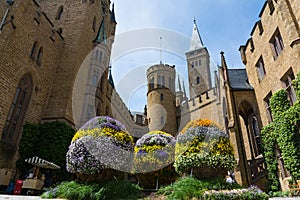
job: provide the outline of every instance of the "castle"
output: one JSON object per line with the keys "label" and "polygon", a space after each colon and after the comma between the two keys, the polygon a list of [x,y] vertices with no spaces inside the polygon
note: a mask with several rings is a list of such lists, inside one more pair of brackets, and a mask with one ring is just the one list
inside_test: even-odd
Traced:
{"label": "castle", "polygon": [[[146,73],[148,85],[147,104],[143,113],[131,113],[116,91],[111,72],[110,59],[117,24],[113,6],[109,0],[59,0],[55,1],[35,0],[17,0],[0,3],[0,13],[4,20],[0,27],[0,81],[0,132],[1,136],[0,147],[0,173],[15,170],[19,142],[22,135],[22,127],[25,122],[40,123],[58,120],[63,121],[76,128],[97,115],[109,115],[124,123],[127,129],[136,139],[149,131],[159,129],[175,135],[191,120],[199,118],[207,118],[219,124],[222,129],[226,130],[234,147],[237,164],[235,171],[237,182],[243,185],[255,184],[264,187],[266,182],[266,168],[260,148],[260,130],[272,120],[269,105],[269,97],[280,88],[287,88],[292,104],[296,99],[291,83],[300,68],[299,53],[300,29],[299,31],[300,11],[295,0],[267,0],[264,5],[260,14],[260,19],[255,25],[251,33],[251,38],[240,48],[241,58],[247,69],[228,69],[223,51],[221,54],[221,66],[214,73],[214,88],[212,84],[210,58],[209,53],[202,40],[195,20],[193,27],[190,47],[186,54],[190,99],[186,95],[185,87],[176,76],[176,66],[160,63],[149,67]],[[278,158],[282,188],[286,189],[288,174],[284,174],[284,163]],[[179,87],[175,88],[176,79]]]}

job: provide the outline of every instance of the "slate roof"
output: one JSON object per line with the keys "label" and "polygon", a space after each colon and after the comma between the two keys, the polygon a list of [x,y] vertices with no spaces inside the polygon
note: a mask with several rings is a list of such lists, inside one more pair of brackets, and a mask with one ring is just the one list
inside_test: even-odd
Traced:
{"label": "slate roof", "polygon": [[247,73],[246,74],[246,69],[228,69],[228,74],[229,78],[230,86],[232,90],[253,90],[253,88],[250,84],[248,80]]}

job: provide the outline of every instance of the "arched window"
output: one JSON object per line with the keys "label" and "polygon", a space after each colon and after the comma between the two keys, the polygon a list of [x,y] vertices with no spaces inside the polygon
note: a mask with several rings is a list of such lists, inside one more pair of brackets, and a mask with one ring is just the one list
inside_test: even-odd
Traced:
{"label": "arched window", "polygon": [[92,28],[95,33],[96,27],[96,17],[93,18]]}
{"label": "arched window", "polygon": [[150,80],[149,90],[154,89],[154,77],[151,77]]}
{"label": "arched window", "polygon": [[106,112],[105,112],[108,117],[109,114],[109,109],[107,105],[106,108]]}
{"label": "arched window", "polygon": [[162,76],[162,87],[165,87],[165,78],[166,77]]}
{"label": "arched window", "polygon": [[58,20],[62,18],[61,17],[63,12],[63,6],[60,6],[57,12],[56,18],[54,19]]}
{"label": "arched window", "polygon": [[38,52],[37,59],[36,61],[38,66],[40,66],[42,61],[43,53],[43,49],[41,46]]}
{"label": "arched window", "polygon": [[253,146],[255,155],[257,156],[261,154],[261,141],[259,127],[258,121],[256,117],[257,116],[251,115],[250,118],[251,125],[251,129],[253,141]]}
{"label": "arched window", "polygon": [[2,137],[2,141],[6,143],[10,144],[14,147],[17,145],[19,138],[20,133],[23,125],[25,116],[28,106],[32,92],[33,85],[31,77],[29,74],[25,74],[20,80],[16,89],[16,90],[6,121],[3,131]]}
{"label": "arched window", "polygon": [[196,84],[200,84],[200,77],[197,77],[196,80]]}
{"label": "arched window", "polygon": [[102,59],[102,51],[100,51],[99,58],[100,63]]}
{"label": "arched window", "polygon": [[160,94],[160,100],[163,101],[164,97],[164,95],[162,94]]}
{"label": "arched window", "polygon": [[98,59],[99,50],[97,48],[95,55],[95,60],[99,60]]}
{"label": "arched window", "polygon": [[165,122],[163,114],[160,119],[161,123],[161,125],[164,125]]}
{"label": "arched window", "polygon": [[95,75],[93,75],[92,80],[92,85],[95,86],[96,86],[98,81],[98,77]]}
{"label": "arched window", "polygon": [[33,45],[31,50],[30,57],[32,60],[36,60],[35,59],[36,50],[38,43],[36,40]]}
{"label": "arched window", "polygon": [[158,88],[161,88],[162,86],[162,78],[159,74],[158,79]]}

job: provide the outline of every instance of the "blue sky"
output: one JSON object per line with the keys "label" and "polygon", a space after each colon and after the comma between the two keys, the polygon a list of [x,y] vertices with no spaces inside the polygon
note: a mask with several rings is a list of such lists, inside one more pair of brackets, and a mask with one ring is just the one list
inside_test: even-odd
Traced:
{"label": "blue sky", "polygon": [[188,50],[193,24],[193,19],[195,18],[204,44],[210,53],[212,71],[220,64],[220,51],[224,51],[227,63],[230,68],[244,68],[238,50],[239,46],[245,44],[255,23],[259,19],[258,15],[264,3],[264,0],[150,0],[114,0],[117,25],[115,42],[113,46],[112,58],[111,62],[113,67],[113,75],[117,91],[120,95],[125,103],[131,111],[142,111],[146,102],[146,74],[145,70],[152,65],[160,62],[160,48],[162,53],[162,62],[167,64],[176,65],[176,68],[182,80],[187,80],[187,70],[184,52]]}

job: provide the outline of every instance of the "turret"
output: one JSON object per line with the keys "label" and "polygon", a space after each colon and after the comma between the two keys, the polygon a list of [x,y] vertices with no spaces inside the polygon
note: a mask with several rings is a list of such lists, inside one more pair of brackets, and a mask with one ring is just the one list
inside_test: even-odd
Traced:
{"label": "turret", "polygon": [[175,135],[177,131],[176,114],[176,106],[175,83],[175,66],[171,66],[166,64],[159,64],[150,67],[147,71],[148,88],[147,99],[147,117],[149,125],[149,130],[152,131],[157,130],[161,130],[169,133]]}

